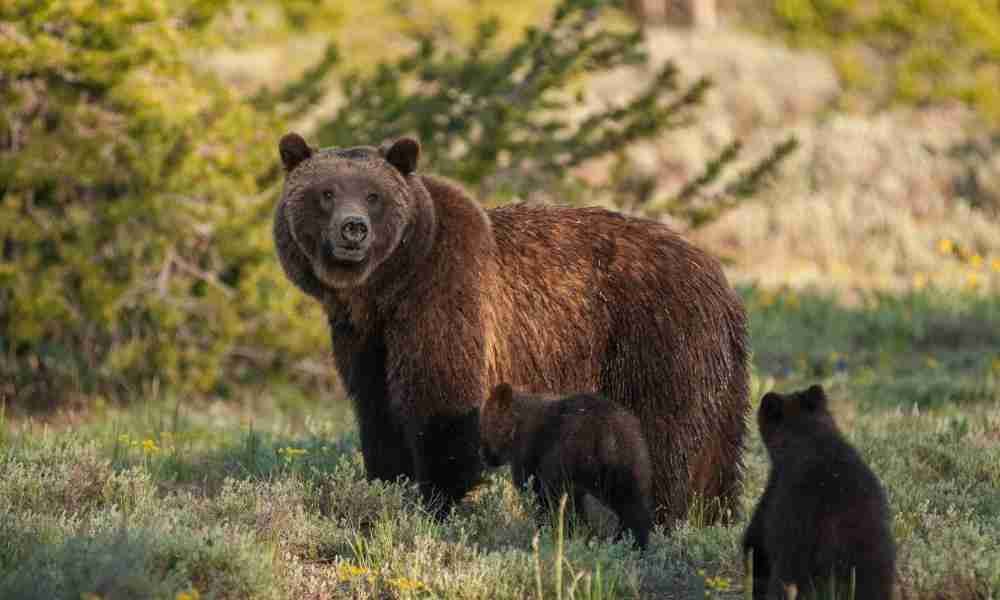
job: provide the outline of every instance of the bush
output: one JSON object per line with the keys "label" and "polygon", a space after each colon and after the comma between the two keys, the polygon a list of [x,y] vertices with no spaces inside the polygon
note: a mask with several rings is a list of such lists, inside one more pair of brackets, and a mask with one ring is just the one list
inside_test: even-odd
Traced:
{"label": "bush", "polygon": [[0,79],[0,237],[3,257],[0,263],[0,377],[13,381],[13,389],[0,390],[24,401],[61,395],[67,382],[86,390],[113,382],[124,384],[153,378],[201,391],[211,389],[244,340],[254,339],[282,346],[302,345],[294,333],[310,331],[302,326],[274,336],[275,296],[281,296],[267,225],[272,198],[262,177],[275,164],[274,140],[279,130],[276,120],[228,92],[220,83],[185,60],[187,49],[208,47],[211,21],[224,10],[226,2],[170,3],[143,2],[109,6],[99,1],[69,2],[6,2],[0,12],[0,58],[5,66]]}
{"label": "bush", "polygon": [[[989,0],[956,0],[949,2],[906,0],[775,0],[766,12],[767,28],[778,32],[796,45],[826,49],[831,53],[842,78],[849,88],[871,95],[879,102],[925,103],[955,98],[975,108],[993,124],[1000,124],[1000,5]],[[760,11],[756,3],[751,7],[746,10]]]}

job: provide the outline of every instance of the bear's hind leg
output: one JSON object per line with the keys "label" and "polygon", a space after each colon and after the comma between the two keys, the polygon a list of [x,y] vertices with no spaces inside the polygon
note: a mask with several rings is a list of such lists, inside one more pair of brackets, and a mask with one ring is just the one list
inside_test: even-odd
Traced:
{"label": "bear's hind leg", "polygon": [[650,500],[643,491],[642,486],[628,473],[622,473],[614,478],[618,483],[605,489],[601,499],[605,503],[617,514],[619,522],[619,531],[615,539],[620,539],[625,531],[630,531],[638,548],[643,549],[647,548],[649,535],[654,525],[654,519],[650,504]]}

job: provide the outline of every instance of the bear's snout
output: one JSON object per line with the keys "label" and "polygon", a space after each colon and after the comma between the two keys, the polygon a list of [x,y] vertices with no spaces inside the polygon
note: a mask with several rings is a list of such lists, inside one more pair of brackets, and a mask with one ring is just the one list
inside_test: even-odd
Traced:
{"label": "bear's snout", "polygon": [[340,229],[340,233],[343,240],[349,244],[360,244],[367,239],[369,231],[370,224],[367,218],[362,216],[353,216],[345,218],[342,222]]}
{"label": "bear's snout", "polygon": [[359,263],[364,261],[366,257],[373,238],[373,232],[370,219],[367,215],[353,211],[346,214],[334,215],[324,236],[321,250],[327,258],[336,263]]}

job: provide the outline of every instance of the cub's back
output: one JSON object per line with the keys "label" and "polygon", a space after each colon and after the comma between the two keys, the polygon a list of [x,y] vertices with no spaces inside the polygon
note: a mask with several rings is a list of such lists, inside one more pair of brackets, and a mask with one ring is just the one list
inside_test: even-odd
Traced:
{"label": "cub's back", "polygon": [[545,444],[558,445],[558,451],[564,460],[581,464],[591,463],[606,466],[631,465],[636,462],[647,464],[649,460],[640,422],[630,411],[601,396],[593,394],[576,394],[557,401],[547,408],[547,417],[538,438]]}

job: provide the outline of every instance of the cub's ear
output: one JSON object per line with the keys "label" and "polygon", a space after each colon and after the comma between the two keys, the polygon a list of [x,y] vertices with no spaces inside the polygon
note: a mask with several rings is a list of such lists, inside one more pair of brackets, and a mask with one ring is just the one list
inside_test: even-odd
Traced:
{"label": "cub's ear", "polygon": [[286,172],[289,173],[301,163],[312,156],[313,150],[299,134],[293,132],[287,134],[282,137],[279,143],[279,153]]}
{"label": "cub's ear", "polygon": [[418,163],[420,151],[420,145],[418,141],[411,137],[402,137],[392,142],[383,144],[380,148],[385,159],[397,169],[402,175],[406,176],[415,171]]}
{"label": "cub's ear", "polygon": [[502,410],[505,409],[511,405],[513,401],[513,391],[512,386],[508,383],[502,383],[496,386],[495,386],[491,394],[490,402],[495,406]]}
{"label": "cub's ear", "polygon": [[826,410],[827,406],[827,397],[822,386],[818,384],[814,384],[804,391],[802,395],[802,403],[803,407],[812,412],[816,412],[822,410]]}
{"label": "cub's ear", "polygon": [[781,420],[783,415],[783,398],[779,394],[772,392],[768,392],[762,397],[759,410],[760,414],[765,421],[770,422],[776,422]]}

